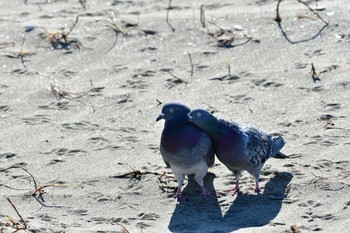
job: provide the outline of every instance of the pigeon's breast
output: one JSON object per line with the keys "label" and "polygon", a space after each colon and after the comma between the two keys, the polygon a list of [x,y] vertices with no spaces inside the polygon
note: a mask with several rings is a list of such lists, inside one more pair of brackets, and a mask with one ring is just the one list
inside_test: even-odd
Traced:
{"label": "pigeon's breast", "polygon": [[176,153],[182,151],[183,149],[190,148],[194,148],[199,142],[201,138],[202,133],[198,128],[194,127],[184,127],[186,128],[182,128],[170,130],[164,129],[163,134],[162,132],[161,144],[165,150],[171,153]]}
{"label": "pigeon's breast", "polygon": [[212,145],[210,140],[208,136],[198,129],[196,127],[195,129],[180,131],[173,132],[168,134],[165,130],[162,136],[160,148],[161,154],[164,160],[168,162],[170,165],[174,164],[178,166],[189,167],[204,160],[207,155]]}

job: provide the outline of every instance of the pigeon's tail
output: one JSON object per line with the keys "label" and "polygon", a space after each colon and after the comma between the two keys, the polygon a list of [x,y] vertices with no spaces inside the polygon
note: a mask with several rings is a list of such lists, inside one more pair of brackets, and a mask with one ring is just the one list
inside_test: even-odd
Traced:
{"label": "pigeon's tail", "polygon": [[271,156],[275,158],[288,158],[288,156],[287,156],[281,152],[280,151],[283,147],[285,145],[285,141],[282,136],[280,136],[272,138],[272,151]]}

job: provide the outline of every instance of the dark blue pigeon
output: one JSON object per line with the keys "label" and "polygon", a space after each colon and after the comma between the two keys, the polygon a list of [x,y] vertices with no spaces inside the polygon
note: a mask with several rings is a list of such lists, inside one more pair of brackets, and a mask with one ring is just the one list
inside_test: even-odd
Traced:
{"label": "dark blue pigeon", "polygon": [[174,197],[178,199],[181,197],[181,189],[186,175],[194,174],[197,182],[202,188],[204,196],[211,196],[210,192],[204,187],[203,178],[207,174],[208,168],[214,164],[214,151],[210,137],[196,126],[188,121],[188,114],[191,110],[184,105],[177,103],[168,103],[163,106],[162,111],[157,118],[156,121],[163,119],[165,120],[164,128],[161,136],[160,149],[161,154],[167,166],[170,167],[174,174],[178,184],[178,188]]}
{"label": "dark blue pigeon", "polygon": [[255,179],[256,184],[255,189],[256,194],[260,192],[259,181],[260,172],[265,162],[271,157],[279,156],[286,157],[280,152],[279,152],[285,143],[284,139],[281,136],[273,137],[267,133],[260,130],[254,126],[242,125],[235,123],[230,123],[222,119],[218,119],[213,115],[207,111],[202,109],[195,109],[188,114],[189,120],[201,129],[208,133],[212,140],[214,145],[214,149],[218,159],[231,171],[233,172],[236,178],[236,186],[228,191],[240,192],[239,179],[243,170],[248,171]]}

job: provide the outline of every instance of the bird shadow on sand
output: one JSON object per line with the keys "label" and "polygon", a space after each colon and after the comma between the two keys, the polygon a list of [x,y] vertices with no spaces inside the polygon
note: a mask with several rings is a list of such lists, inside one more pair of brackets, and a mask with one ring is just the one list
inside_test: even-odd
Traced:
{"label": "bird shadow on sand", "polygon": [[[263,194],[246,193],[231,197],[233,201],[226,212],[222,213],[218,199],[209,197],[205,198],[200,195],[200,187],[194,182],[190,182],[183,191],[183,199],[176,206],[168,227],[171,232],[209,232],[222,233],[231,232],[239,229],[253,227],[260,227],[269,224],[278,214],[281,208],[283,199],[287,197],[286,189],[293,177],[292,173],[282,172],[272,178],[266,183]],[[208,172],[204,180],[206,186],[210,191],[215,192],[213,182],[215,175]]]}

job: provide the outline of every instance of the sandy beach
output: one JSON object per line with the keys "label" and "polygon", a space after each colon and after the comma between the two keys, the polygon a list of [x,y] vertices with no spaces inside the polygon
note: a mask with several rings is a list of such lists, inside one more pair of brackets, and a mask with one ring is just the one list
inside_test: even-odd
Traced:
{"label": "sandy beach", "polygon": [[[300,1],[296,0],[282,1],[279,6],[280,22],[276,21],[276,0],[195,1],[173,0],[169,8],[169,1],[121,1],[35,0],[17,1],[0,0],[0,232],[123,232],[213,232],[217,233],[240,232],[299,232],[348,232],[350,204],[350,124],[349,119],[350,101],[350,5],[338,0]],[[258,195],[254,193],[254,179],[246,172],[241,177],[241,193],[234,195],[224,191],[233,186],[234,175],[217,160],[205,178],[205,184],[218,198],[204,198],[197,183],[190,176],[183,187],[183,199],[179,202],[172,198],[177,183],[170,170],[166,167],[159,151],[160,138],[164,123],[154,121],[165,102],[182,102],[191,108],[203,108],[212,111],[217,117],[241,123],[254,125],[270,133],[282,135],[287,142],[282,151],[289,159],[269,159],[262,170],[260,184],[263,192]]]}

